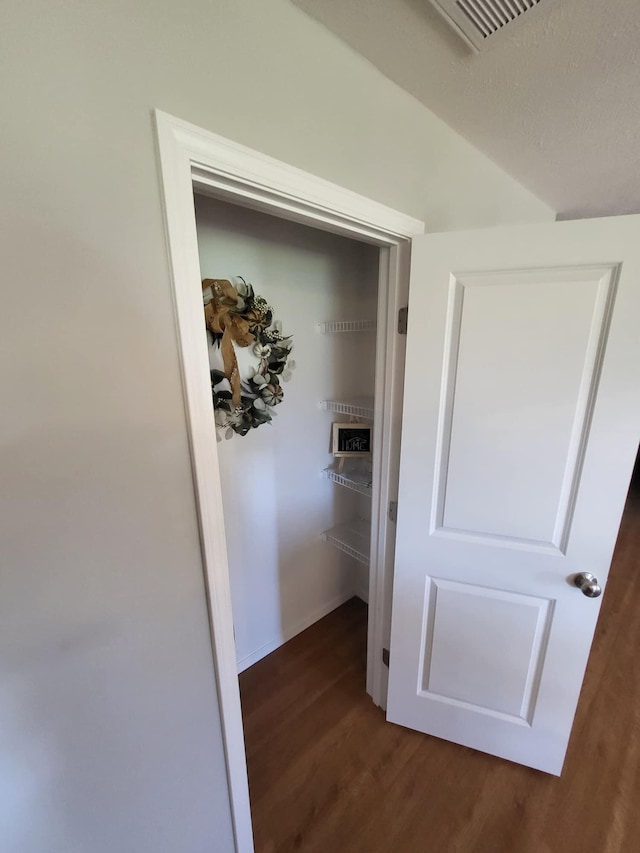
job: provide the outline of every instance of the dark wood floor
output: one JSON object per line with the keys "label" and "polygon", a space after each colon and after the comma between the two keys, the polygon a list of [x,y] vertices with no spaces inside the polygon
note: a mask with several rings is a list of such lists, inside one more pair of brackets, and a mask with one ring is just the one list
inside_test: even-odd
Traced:
{"label": "dark wood floor", "polygon": [[628,503],[564,770],[559,779],[386,723],[383,714],[364,693],[366,609],[356,598],[241,675],[241,683],[256,852],[361,853],[639,853],[640,842],[640,498]]}

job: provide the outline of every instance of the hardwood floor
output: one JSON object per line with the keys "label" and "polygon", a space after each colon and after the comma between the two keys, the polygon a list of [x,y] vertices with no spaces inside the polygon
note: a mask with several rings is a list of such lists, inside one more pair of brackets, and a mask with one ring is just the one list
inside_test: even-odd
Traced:
{"label": "hardwood floor", "polygon": [[241,675],[241,682],[256,852],[356,853],[637,853],[640,849],[640,495],[628,501],[563,775],[559,779],[386,723],[383,714],[364,692],[366,607],[355,598]]}

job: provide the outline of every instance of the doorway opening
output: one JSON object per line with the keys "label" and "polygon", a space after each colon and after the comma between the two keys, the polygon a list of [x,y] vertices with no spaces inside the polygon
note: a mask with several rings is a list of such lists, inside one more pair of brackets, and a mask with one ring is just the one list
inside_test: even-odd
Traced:
{"label": "doorway opening", "polygon": [[[250,768],[256,736],[251,721],[264,720],[262,699],[248,685],[269,679],[269,669],[282,659],[272,653],[297,636],[306,657],[310,702],[316,689],[322,694],[322,655],[313,650],[313,624],[324,621],[315,634],[327,645],[326,625],[349,622],[348,643],[336,636],[335,657],[352,676],[359,698],[377,689],[376,702],[385,706],[384,684],[375,675],[367,681],[367,659],[372,660],[376,627],[368,612],[369,593],[375,598],[377,576],[391,577],[392,569],[385,552],[377,553],[377,531],[393,551],[393,528],[380,531],[381,484],[395,490],[399,450],[383,432],[381,407],[376,405],[376,393],[388,383],[385,359],[387,329],[378,327],[393,286],[386,271],[390,253],[385,248],[237,204],[196,188],[194,202],[200,270],[204,300],[213,296],[211,281],[229,283],[237,294],[251,293],[268,304],[270,327],[294,342],[282,375],[267,382],[284,394],[268,411],[273,420],[245,430],[246,422],[234,423],[225,409],[232,389],[225,372],[221,336],[203,326],[214,393],[222,393],[223,410],[211,414],[209,438],[217,450],[231,597],[237,670],[241,676],[241,707]],[[243,394],[250,392],[253,374],[270,370],[263,343],[233,346]],[[335,431],[357,428],[368,436],[368,453],[342,458]],[[271,700],[277,708],[297,687],[281,672]],[[404,338],[394,335],[393,353],[403,357]]]}
{"label": "doorway opening", "polygon": [[[194,194],[201,280],[233,281],[244,293],[247,285],[270,305],[272,326],[293,339],[293,348],[285,366],[294,365],[289,382],[271,377],[265,388],[285,393],[281,401],[267,410],[274,419],[238,434],[225,410],[231,390],[227,378],[215,386],[223,407],[217,428],[211,419],[210,441],[217,443],[238,672],[245,674],[240,683],[245,742],[250,771],[254,772],[255,720],[265,721],[260,681],[279,684],[270,697],[275,709],[286,705],[298,688],[281,672],[276,680],[270,676],[269,654],[335,610],[344,610],[326,621],[339,625],[347,612],[353,614],[348,635],[337,631],[335,655],[364,693],[367,638],[373,475],[373,454],[333,458],[333,425],[348,423],[377,431],[374,401],[376,382],[376,338],[380,248],[230,203],[208,195]],[[267,347],[259,342],[242,347],[233,342],[244,394],[249,393],[254,370],[269,369]],[[299,649],[307,658],[307,688],[311,703],[322,691],[323,652],[313,647],[313,632],[306,632]],[[220,337],[204,330],[208,341],[209,368],[217,380],[224,371]],[[332,639],[320,632],[321,644]],[[376,478],[382,461],[376,460]]]}
{"label": "doorway opening", "polygon": [[388,508],[398,482],[400,418],[404,369],[403,353],[398,344],[397,315],[407,304],[411,238],[424,232],[424,223],[335,185],[156,110],[156,126],[182,374],[213,653],[223,738],[227,761],[229,792],[237,851],[253,851],[253,845],[232,611],[219,463],[212,427],[212,394],[206,335],[203,329],[203,307],[194,192],[375,246],[378,253],[378,285],[374,421],[379,425],[372,437],[373,461],[369,571],[368,655],[366,689],[376,703],[383,704],[389,674],[382,662],[383,643],[390,630],[391,572],[387,571],[394,554],[394,536],[388,521]]}

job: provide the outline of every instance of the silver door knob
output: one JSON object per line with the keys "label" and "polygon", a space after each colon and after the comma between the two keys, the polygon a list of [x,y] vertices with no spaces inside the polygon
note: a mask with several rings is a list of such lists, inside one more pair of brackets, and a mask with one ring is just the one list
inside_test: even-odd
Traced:
{"label": "silver door knob", "polygon": [[585,596],[593,598],[599,597],[601,595],[602,591],[597,579],[594,575],[585,572],[577,574],[574,578],[574,583],[582,592]]}

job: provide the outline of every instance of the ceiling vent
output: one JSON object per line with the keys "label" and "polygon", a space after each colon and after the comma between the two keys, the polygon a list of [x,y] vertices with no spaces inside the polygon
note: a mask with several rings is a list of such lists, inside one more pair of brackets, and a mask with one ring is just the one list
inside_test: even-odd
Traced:
{"label": "ceiling vent", "polygon": [[429,0],[474,51],[478,52],[488,46],[498,34],[528,16],[527,14],[541,4],[544,0]]}

